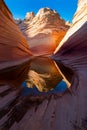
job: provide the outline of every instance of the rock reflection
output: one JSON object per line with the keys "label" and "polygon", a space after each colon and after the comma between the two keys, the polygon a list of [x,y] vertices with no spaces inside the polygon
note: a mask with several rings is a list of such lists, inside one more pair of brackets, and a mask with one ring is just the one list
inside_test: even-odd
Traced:
{"label": "rock reflection", "polygon": [[66,66],[60,62],[55,61],[60,71],[64,81],[65,81],[68,87],[70,87],[72,82],[73,76],[74,78],[74,73],[71,68],[70,68],[67,66]]}
{"label": "rock reflection", "polygon": [[15,66],[11,68],[12,67],[3,70],[1,71],[0,72],[0,83],[4,83],[9,84],[15,87],[17,87],[22,86],[23,82],[25,82],[27,87],[29,88],[33,88],[35,87],[41,92],[46,92],[50,90],[52,90],[56,87],[58,87],[58,84],[63,80],[65,80],[63,74],[63,72],[66,78],[69,82],[70,84],[72,77],[73,73],[70,72],[73,72],[68,70],[70,69],[68,69],[63,65],[59,63],[56,64],[54,61],[49,58],[45,57],[35,57],[35,58],[25,63],[18,66]]}
{"label": "rock reflection", "polygon": [[30,67],[30,69],[28,73],[28,79],[26,80],[27,84],[28,87],[32,87],[36,86],[37,87],[39,91],[44,92],[46,92],[55,88],[59,82],[63,79],[54,62],[54,61],[46,57],[38,57],[33,60],[32,61]]}
{"label": "rock reflection", "polygon": [[0,98],[2,99],[0,102],[0,119],[3,120],[4,116],[8,114],[8,115],[4,121],[3,123],[1,120],[0,124],[0,128],[1,128],[4,130],[9,129],[13,126],[15,122],[17,122],[21,121],[24,116],[29,109],[35,108],[35,112],[36,111],[38,107],[45,99],[48,100],[54,96],[54,98],[60,97],[65,92],[67,85],[66,87],[67,82],[65,84],[64,80],[67,81],[70,83],[72,80],[73,73],[71,73],[71,69],[69,72],[69,68],[66,67],[60,63],[56,63],[52,60],[50,58],[44,57],[36,57],[31,60],[25,63],[18,66],[16,66],[1,70],[0,73]]}
{"label": "rock reflection", "polygon": [[20,87],[22,83],[23,81],[24,83],[24,80],[28,78],[28,74],[27,76],[28,73],[31,61],[29,61],[25,63],[20,65],[8,68],[4,69],[0,71],[0,84],[9,84],[11,86],[16,87]]}

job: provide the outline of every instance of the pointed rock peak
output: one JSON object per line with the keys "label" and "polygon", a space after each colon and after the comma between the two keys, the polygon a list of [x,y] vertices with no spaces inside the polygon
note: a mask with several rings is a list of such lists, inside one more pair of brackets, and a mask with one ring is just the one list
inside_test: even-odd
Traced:
{"label": "pointed rock peak", "polygon": [[39,13],[42,13],[51,12],[58,13],[56,11],[50,8],[46,7],[45,8],[41,8],[39,11]]}
{"label": "pointed rock peak", "polygon": [[50,15],[54,15],[53,14],[58,16],[59,17],[61,16],[54,10],[47,7],[43,8],[41,8],[38,12],[36,16],[41,16],[46,15],[46,16]]}
{"label": "pointed rock peak", "polygon": [[31,21],[35,16],[34,12],[27,12],[25,18],[26,21]]}
{"label": "pointed rock peak", "polygon": [[30,48],[33,54],[36,55],[52,54],[55,49],[66,33],[69,27],[69,26],[65,24],[65,22],[56,11],[51,9],[47,7],[45,8],[41,8],[35,16],[34,18],[34,13],[32,12],[26,14],[26,18],[25,21],[24,21],[20,24],[18,24],[19,27],[25,36],[28,42],[29,42]]}
{"label": "pointed rock peak", "polygon": [[[52,25],[60,26],[59,25],[65,25],[65,22],[56,11],[51,9],[47,7],[45,8],[41,8],[36,15],[33,20],[34,23],[39,23],[41,26],[43,23],[48,25],[49,23],[50,27]],[[33,23],[32,22],[32,24],[33,24]],[[61,23],[62,24],[60,24],[60,23]]]}

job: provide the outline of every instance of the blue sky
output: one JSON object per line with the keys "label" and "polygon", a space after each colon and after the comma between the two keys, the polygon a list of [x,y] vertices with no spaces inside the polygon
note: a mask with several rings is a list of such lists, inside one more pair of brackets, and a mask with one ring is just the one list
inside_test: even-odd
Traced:
{"label": "blue sky", "polygon": [[77,7],[77,1],[79,0],[54,0],[56,1],[52,0],[4,0],[8,6],[12,13],[15,18],[20,18],[24,19],[26,12],[30,12],[32,11],[36,13],[37,13],[39,9],[44,7],[48,7],[52,9],[54,9],[59,13],[61,17],[67,21],[70,20],[68,21],[72,21],[72,19]]}

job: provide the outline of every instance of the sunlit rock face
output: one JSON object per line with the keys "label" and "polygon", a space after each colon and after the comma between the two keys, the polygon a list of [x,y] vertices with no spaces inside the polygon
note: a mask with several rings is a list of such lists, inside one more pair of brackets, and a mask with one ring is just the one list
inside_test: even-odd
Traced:
{"label": "sunlit rock face", "polygon": [[[66,66],[70,66],[71,68],[74,72],[74,77],[71,84],[71,91],[73,94],[72,98],[69,98],[70,96],[68,95],[64,96],[64,104],[68,105],[65,103],[66,101],[69,103],[74,104],[73,107],[69,107],[68,106],[68,110],[70,110],[69,116],[69,121],[67,121],[63,127],[60,125],[59,125],[61,130],[66,127],[66,129],[74,130],[77,129],[82,129],[86,130],[87,128],[87,121],[85,125],[85,123],[87,112],[87,98],[86,100],[87,94],[87,0],[79,0],[78,7],[73,19],[73,22],[71,27],[62,41],[59,45],[54,53],[53,57],[56,61],[60,61],[66,65]],[[73,123],[73,129],[69,122],[71,119]],[[67,113],[68,111],[66,110],[65,115],[65,120],[67,120]],[[64,110],[66,109],[67,109],[67,107],[65,108],[64,106]],[[64,121],[63,119],[62,117],[62,121]],[[67,126],[65,125],[68,124]],[[68,97],[69,99],[68,101]]]}
{"label": "sunlit rock face", "polygon": [[29,21],[29,22],[35,17],[34,12],[28,12],[30,13],[26,13],[25,20],[25,21]]}
{"label": "sunlit rock face", "polygon": [[[87,30],[87,0],[79,0],[78,5],[78,7],[74,16],[73,19],[71,27],[65,36],[63,40],[62,40],[57,48],[54,53],[56,53],[56,55],[59,51],[60,49],[60,52],[65,45],[67,49],[66,50],[67,52],[68,50],[69,49],[70,51],[71,46],[73,46],[73,50],[79,47],[80,47],[83,52],[84,52],[82,48],[81,47],[82,44],[86,50],[86,46],[87,38],[86,40]],[[77,50],[77,53],[79,53],[81,54],[80,50],[79,52]],[[72,55],[70,52],[69,55]],[[65,50],[64,48],[63,51],[65,51]],[[69,48],[68,47],[69,45]],[[73,52],[74,54],[74,51]]]}
{"label": "sunlit rock face", "polygon": [[56,60],[60,60],[61,59],[65,63],[71,65],[72,68],[72,65],[74,69],[75,69],[79,68],[80,70],[80,67],[86,66],[87,65],[83,63],[85,62],[86,64],[86,60],[87,56],[86,58],[87,48],[87,0],[82,0],[84,1],[79,1],[78,6],[78,7],[74,16],[72,25],[71,27],[64,38],[61,42],[59,46],[57,48],[54,53],[54,56],[53,56]]}
{"label": "sunlit rock face", "polygon": [[[75,74],[75,78],[74,81],[72,81],[74,85],[74,87],[77,86],[77,82],[81,82],[81,84],[85,84],[86,86],[87,82],[86,77],[87,59],[87,0],[82,0],[84,1],[79,1],[77,10],[74,16],[72,25],[71,27],[62,41],[55,51],[53,57],[56,61],[61,61],[65,64],[69,66],[73,69]],[[77,79],[82,79],[80,80]],[[74,83],[75,81],[75,85]]]}
{"label": "sunlit rock face", "polygon": [[[70,91],[67,90],[63,95],[57,95],[53,94],[45,96],[41,95],[41,96],[37,95],[37,96],[32,93],[31,95],[24,96],[19,88],[18,86],[18,89],[14,89],[8,85],[0,85],[0,129],[4,130],[8,129],[9,130],[18,130],[16,129],[25,130],[86,130],[87,128],[87,23],[85,19],[83,18],[86,18],[86,13],[84,9],[85,14],[82,18],[81,25],[80,24],[80,18],[78,22],[78,20],[74,23],[64,39],[61,43],[62,43],[56,51],[53,57],[55,59],[57,64],[62,61],[65,65],[71,67],[72,70],[73,68],[74,76],[72,80],[70,77],[70,72],[72,75],[72,71],[69,71],[68,77],[71,82],[71,85],[73,89]],[[32,82],[32,74],[38,75],[38,76],[41,80],[41,71],[45,70],[43,71],[49,74],[49,70],[51,70],[50,64],[47,65],[47,60],[43,62],[40,60],[38,65],[35,64],[39,62],[36,60],[32,59],[27,66],[21,66],[10,75],[9,71],[5,70],[8,74],[7,75],[8,80],[13,83],[12,79],[12,77],[17,84],[22,78],[22,82],[26,77],[29,81],[29,76]],[[0,78],[6,76],[6,73],[3,74],[3,71],[0,71]],[[27,73],[29,68],[32,68],[31,69],[30,73]],[[25,78],[24,79],[19,75],[21,75],[22,73]],[[38,84],[33,80],[37,87],[38,89]],[[84,0],[82,0],[82,5],[86,5],[87,4],[83,4]],[[45,69],[44,69],[42,65],[44,65]],[[67,73],[67,71],[65,68],[65,72]],[[51,71],[51,72],[53,76],[53,71]],[[54,63],[52,62],[52,67]],[[39,72],[38,68],[41,70]],[[64,67],[63,69],[62,73],[63,71],[64,73]],[[60,68],[62,67],[60,64]],[[55,69],[58,67],[54,67]],[[26,71],[27,75],[25,73]],[[42,67],[43,69],[40,68]]]}
{"label": "sunlit rock face", "polygon": [[[66,33],[67,29],[68,31],[69,26],[65,24],[65,21],[61,18],[60,17],[58,13],[54,10],[52,10],[49,8],[43,8],[41,9],[40,9],[38,13],[37,13],[35,17],[33,13],[33,15],[31,13],[27,13],[25,20],[20,24],[19,25],[20,30],[22,31],[29,43],[31,51],[32,51],[34,55],[41,55],[48,54],[52,54],[55,49]],[[32,20],[29,21],[29,19],[30,19],[32,18]],[[32,17],[30,17],[28,16],[32,16]]]}
{"label": "sunlit rock face", "polygon": [[70,21],[66,21],[65,24],[71,27],[71,25]]}
{"label": "sunlit rock face", "polygon": [[3,0],[0,0],[0,69],[11,66],[19,64],[19,63],[24,61],[28,59],[29,59],[29,58],[31,55],[31,53],[29,49],[29,45],[24,37],[17,26],[14,21],[11,13],[5,4]]}

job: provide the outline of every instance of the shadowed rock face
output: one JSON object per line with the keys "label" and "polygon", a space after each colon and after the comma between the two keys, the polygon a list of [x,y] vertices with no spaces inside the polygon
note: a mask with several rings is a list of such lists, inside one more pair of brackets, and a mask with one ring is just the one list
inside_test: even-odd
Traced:
{"label": "shadowed rock face", "polygon": [[56,60],[60,60],[66,64],[72,67],[72,69],[82,70],[86,65],[87,53],[87,0],[79,1],[81,0],[79,0],[78,7],[73,19],[73,23],[71,27],[68,31],[66,35],[63,40],[62,40],[60,44],[55,51],[53,57]]}
{"label": "shadowed rock face", "polygon": [[[70,78],[70,72],[72,75],[72,71],[69,71],[68,77],[72,84],[71,85],[72,91],[71,89],[69,93],[68,89],[63,95],[59,96],[54,94],[44,96],[42,95],[40,96],[36,95],[38,96],[33,95],[33,93],[29,96],[22,96],[21,92],[22,90],[18,88],[17,90],[13,88],[8,85],[0,85],[0,129],[3,130],[33,130],[87,130],[87,37],[87,14],[86,16],[87,11],[84,9],[87,9],[87,0],[80,0],[79,3],[80,8],[78,7],[76,15],[75,14],[73,24],[72,26],[59,46],[55,52],[56,53],[52,56],[56,61],[57,64],[61,61],[67,66],[72,68],[74,73],[74,79]],[[33,66],[30,68],[34,68],[34,63],[38,63],[38,60],[32,62],[31,66]],[[17,76],[20,79],[21,68]],[[24,70],[28,68],[24,66],[22,72],[26,72]],[[82,13],[85,13],[83,17],[82,15],[80,19],[79,20],[79,15],[84,14]],[[66,73],[66,68],[64,71],[64,68],[62,72]],[[38,69],[37,65],[35,70]],[[62,67],[60,64],[60,68]],[[78,13],[83,12],[80,14]]]}
{"label": "shadowed rock face", "polygon": [[67,29],[68,31],[69,26],[66,25],[64,20],[60,18],[59,14],[55,11],[48,8],[43,8],[39,10],[39,12],[35,15],[37,16],[32,15],[32,13],[27,13],[25,20],[25,21],[21,22],[23,23],[18,24],[20,29],[23,33],[28,41],[30,46],[30,48],[33,54],[37,55],[52,54],[55,49],[66,33]]}
{"label": "shadowed rock face", "polygon": [[[54,53],[53,58],[54,59],[57,61],[62,61],[62,63],[64,63],[67,67],[67,65],[71,67],[74,71],[76,76],[74,80],[72,89],[75,89],[76,85],[77,82],[81,83],[82,87],[84,83],[86,87],[87,82],[86,78],[87,76],[87,72],[86,74],[87,68],[86,70],[87,66],[87,0],[82,0],[84,1],[79,0],[78,5],[78,7],[74,16],[72,25],[70,29],[68,31],[66,35],[57,48]],[[75,85],[74,83],[75,81]]]}
{"label": "shadowed rock face", "polygon": [[[62,40],[57,48],[54,53],[56,53],[57,54],[62,47],[65,46],[67,47],[67,45],[71,47],[71,45],[73,46],[76,46],[76,47],[73,47],[74,50],[75,48],[76,50],[78,44],[78,48],[79,46],[78,42],[82,43],[83,43],[85,48],[86,44],[86,37],[85,37],[87,33],[86,29],[87,27],[87,0],[79,1],[81,0],[79,0],[78,7],[73,19],[73,23],[71,27],[68,31],[63,40]],[[72,39],[69,43],[66,41],[70,41],[68,40],[72,38],[73,36],[73,40]],[[76,40],[78,39],[80,38],[80,40],[78,41]],[[74,42],[74,45],[73,45],[72,44],[72,42]],[[69,48],[65,49],[68,50],[68,49]]]}
{"label": "shadowed rock face", "polygon": [[15,23],[14,21],[11,13],[5,4],[3,0],[0,0],[0,69],[11,66],[19,64],[19,63],[24,61],[28,59],[31,55],[31,53],[29,49],[29,45],[28,45],[26,40]]}
{"label": "shadowed rock face", "polygon": [[32,61],[30,67],[30,71],[28,73],[28,77],[26,81],[27,81],[27,86],[32,88],[36,86],[40,92],[46,92],[50,90],[52,90],[61,82],[63,78],[60,71],[57,67],[55,63],[55,62],[50,59],[46,57],[38,57],[33,60]]}
{"label": "shadowed rock face", "polygon": [[[65,113],[69,112],[69,110],[70,110],[72,114],[69,113],[69,121],[67,121],[68,125],[69,126],[63,125],[63,128],[60,124],[60,129],[62,130],[66,127],[67,128],[63,130],[86,130],[87,128],[87,126],[85,122],[87,115],[87,78],[87,0],[79,0],[78,7],[73,19],[73,23],[71,27],[68,31],[66,35],[57,48],[54,53],[53,58],[54,59],[57,61],[60,61],[65,64],[65,65],[70,67],[75,73],[74,77],[72,81],[71,86],[72,97],[71,98],[68,94],[63,97],[64,101],[66,101],[68,100],[68,103],[73,104],[72,107],[64,107],[64,109],[68,108]],[[65,116],[65,119],[62,118],[62,121],[67,120],[67,116]],[[63,103],[67,104],[65,102]],[[68,122],[71,121],[71,123]],[[69,98],[69,100],[67,99]],[[66,113],[65,115],[67,115]],[[73,125],[73,129],[72,127]]]}
{"label": "shadowed rock face", "polygon": [[[39,122],[41,126],[43,129],[43,126],[48,128],[46,123],[46,126],[42,123],[45,123],[45,120],[47,123],[47,120],[43,118],[43,115],[48,117],[47,118],[49,119],[48,122],[49,123],[49,120],[53,120],[55,119],[56,113],[55,109],[57,104],[57,99],[61,97],[62,93],[63,95],[64,93],[67,88],[67,86],[65,87],[63,86],[64,82],[63,80],[62,83],[61,88],[59,85],[61,81],[63,78],[63,74],[60,73],[64,72],[66,75],[67,77],[68,67],[66,70],[64,66],[60,65],[60,67],[57,66],[55,62],[47,57],[35,57],[35,58],[30,61],[29,61],[18,66],[8,68],[1,71],[0,72],[0,130],[6,130],[6,129],[10,130],[14,130],[18,129],[22,130],[37,130],[38,124]],[[69,74],[69,78],[71,77],[72,80],[72,72],[70,77],[70,75]],[[18,127],[19,128],[14,124],[17,123]],[[31,109],[33,110],[35,111],[31,111]],[[27,116],[26,114],[28,114],[28,118]],[[50,127],[49,129],[46,130],[50,130]],[[8,84],[9,82],[9,86]]]}
{"label": "shadowed rock face", "polygon": [[[34,59],[30,60],[22,64],[21,65],[15,66],[14,67],[7,68],[0,71],[0,84],[9,84],[11,86],[15,87],[15,88],[20,88],[22,84],[25,83],[27,88],[28,87],[28,88],[33,88],[36,87],[40,92],[46,92],[54,89],[54,88],[57,87],[59,83],[63,80],[64,83],[64,77],[61,70],[63,70],[63,72],[65,72],[65,74],[67,74],[67,72],[69,69],[67,71],[65,71],[65,67],[61,65],[61,70],[59,69],[60,67],[57,67],[56,63],[52,60],[47,57],[35,57]],[[71,80],[73,76],[73,74],[71,74]],[[69,80],[69,82],[72,82]],[[59,65],[59,64],[58,64]],[[68,76],[68,75],[67,75]],[[70,77],[70,76],[69,77]],[[69,79],[69,78],[68,78]],[[66,81],[65,82],[66,82]],[[66,84],[67,84],[67,83]]]}

